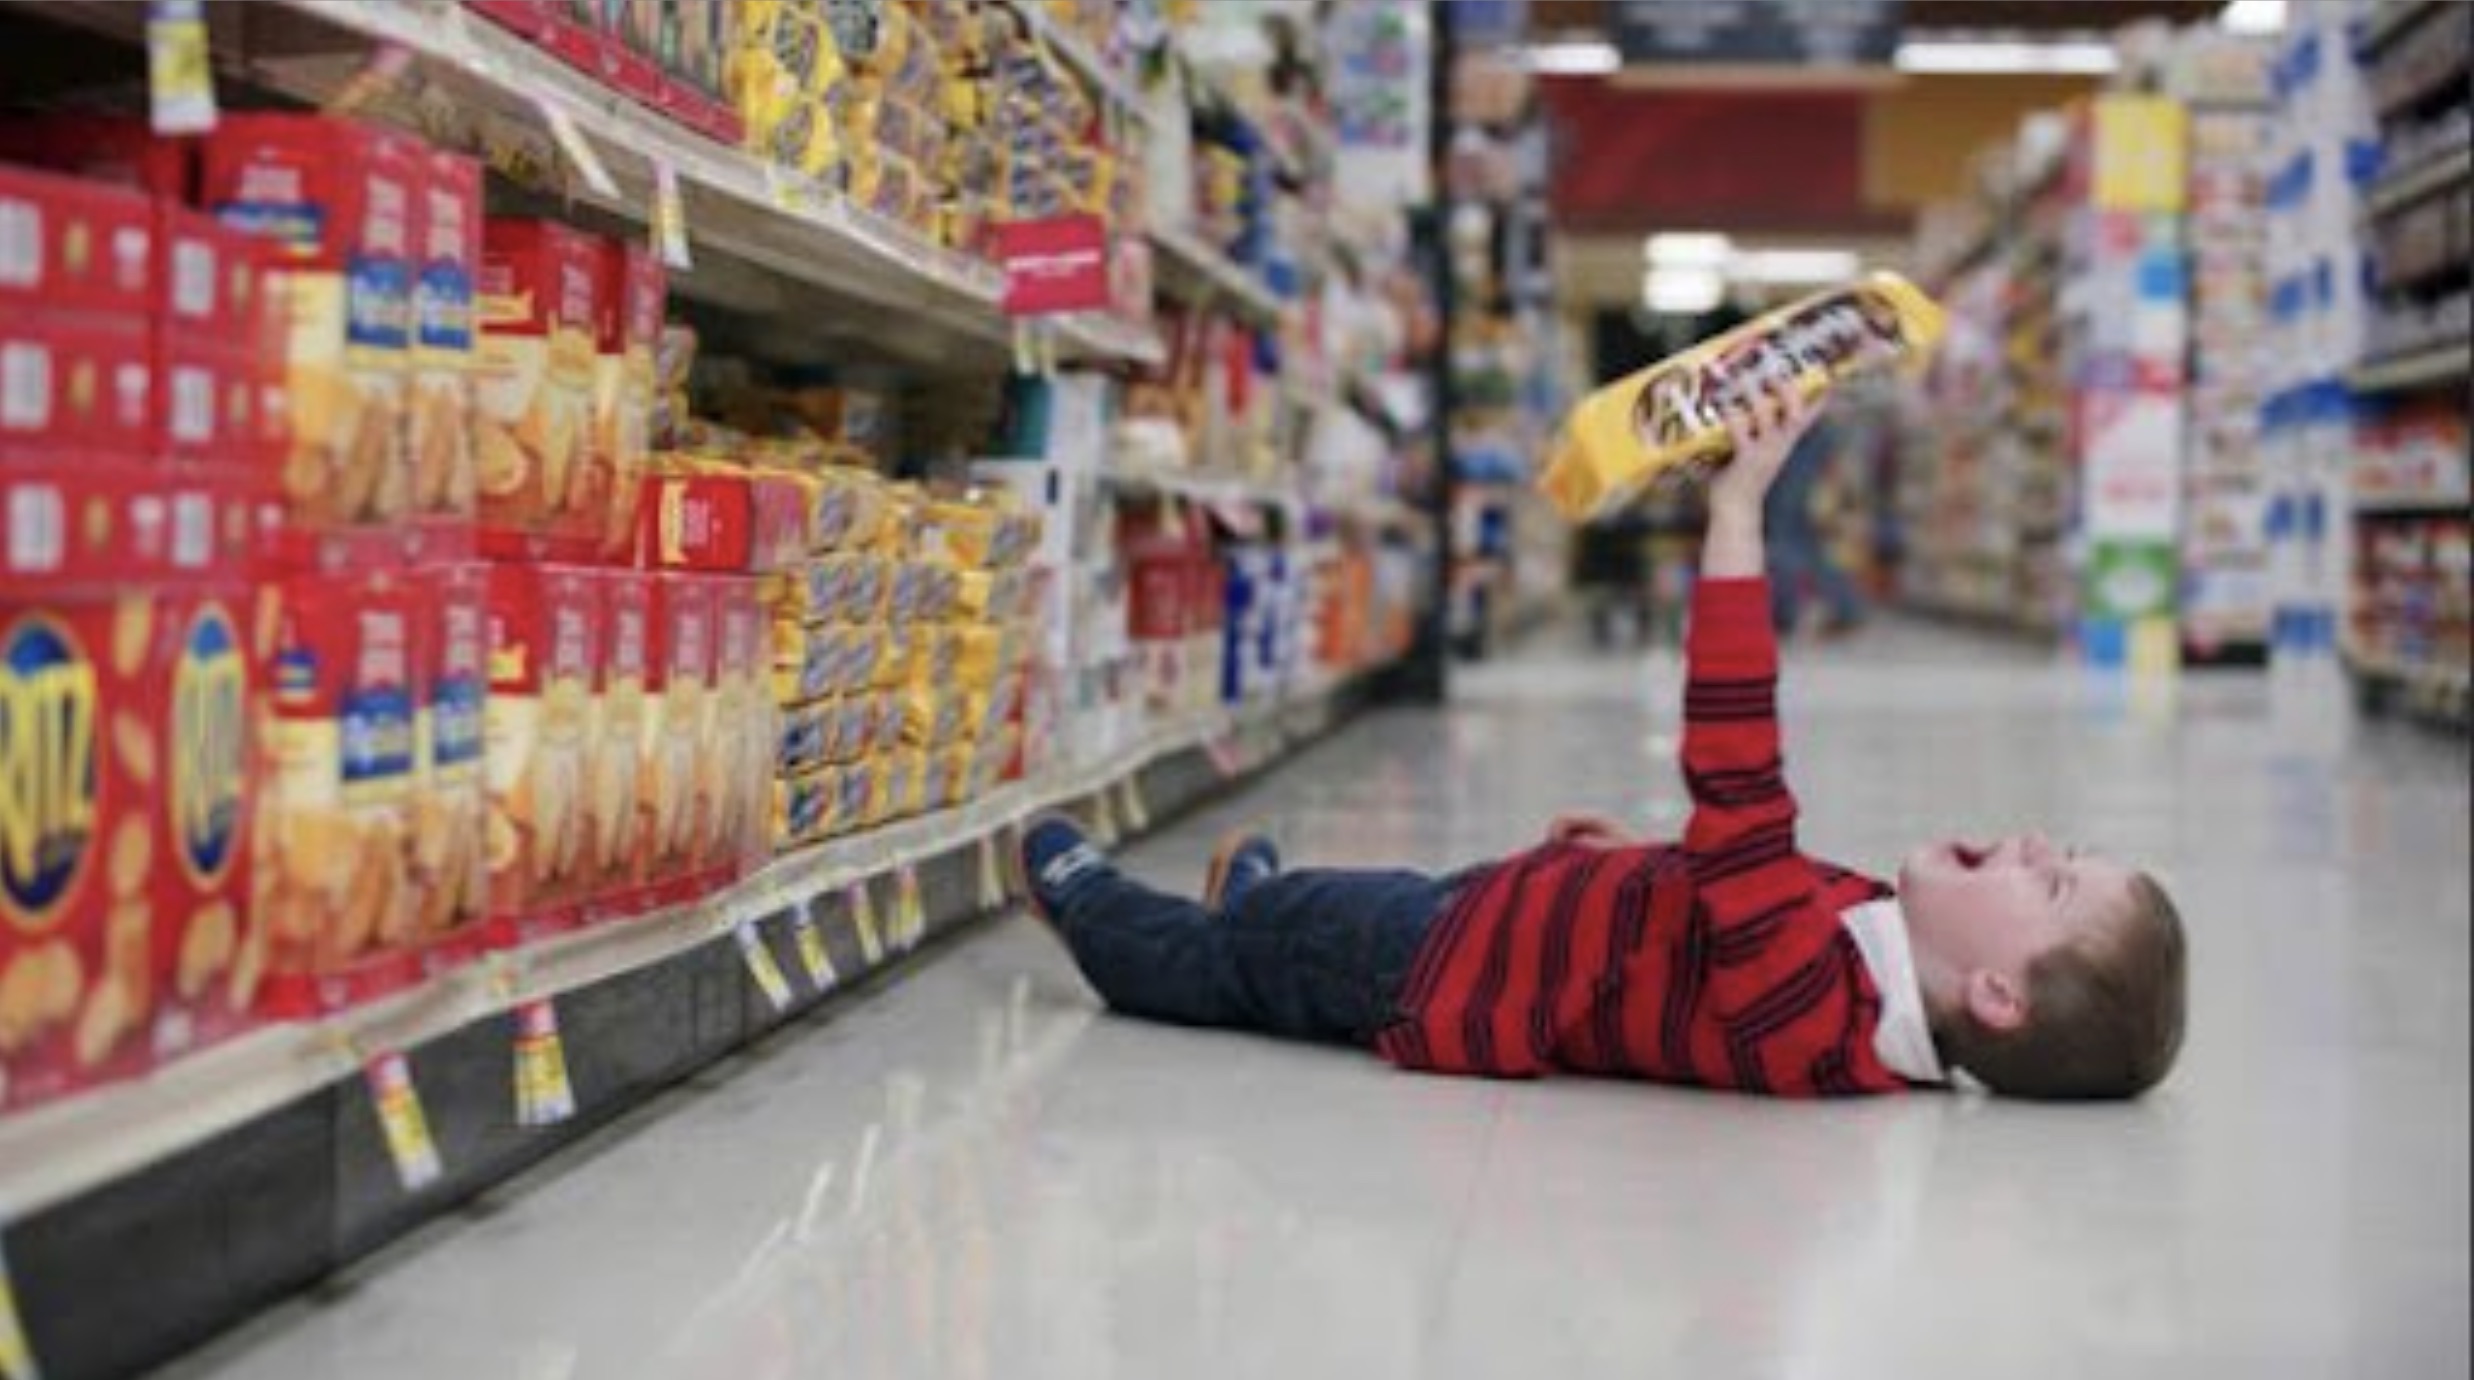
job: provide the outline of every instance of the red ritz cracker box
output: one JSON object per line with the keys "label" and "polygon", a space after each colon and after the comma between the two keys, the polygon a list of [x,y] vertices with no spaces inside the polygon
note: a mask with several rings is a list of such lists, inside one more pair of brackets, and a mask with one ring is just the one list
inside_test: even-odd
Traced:
{"label": "red ritz cracker box", "polygon": [[478,948],[477,927],[488,916],[487,804],[484,720],[488,680],[489,568],[477,563],[451,563],[423,569],[413,577],[422,589],[419,658],[421,694],[417,711],[415,827],[410,860],[418,937],[431,944],[431,969],[467,956]]}
{"label": "red ritz cracker box", "polygon": [[649,460],[652,415],[658,389],[655,355],[667,308],[667,276],[662,264],[645,245],[607,240],[600,247],[600,280],[597,288],[596,365],[594,396],[594,463],[600,467],[609,498],[602,525],[600,554],[606,559],[625,559],[632,550],[643,477]]}
{"label": "red ritz cracker box", "polygon": [[478,348],[475,292],[482,258],[483,210],[481,169],[475,160],[440,149],[424,154],[415,231],[413,374],[408,444],[413,471],[412,505],[427,520],[469,525],[477,512],[477,476],[473,435]]}
{"label": "red ritz cracker box", "polygon": [[0,164],[0,313],[12,317],[28,309],[87,314],[140,323],[153,305],[152,203],[144,196],[123,186]]}
{"label": "red ritz cracker box", "polygon": [[490,569],[489,642],[490,683],[484,718],[489,809],[485,842],[493,923],[514,927],[519,934],[553,932],[576,924],[589,879],[586,797],[588,745],[600,651],[601,606],[595,572],[575,567],[495,563]]}
{"label": "red ritz cracker box", "polygon": [[290,446],[279,479],[294,525],[307,532],[398,521],[408,510],[410,489],[404,422],[411,342],[411,233],[422,146],[410,136],[317,114],[226,114],[206,143],[200,177],[202,201],[229,227],[275,246],[265,261],[285,307]]}
{"label": "red ritz cracker box", "polygon": [[652,476],[644,482],[640,526],[641,558],[654,567],[733,573],[764,573],[791,568],[805,557],[808,518],[806,493],[796,481],[759,474],[708,472]]}
{"label": "red ritz cracker box", "polygon": [[604,639],[587,747],[585,826],[590,847],[589,866],[599,914],[624,914],[634,909],[644,877],[638,841],[642,746],[650,717],[647,684],[652,649],[652,576],[633,570],[595,571],[604,616]]}
{"label": "red ritz cracker box", "polygon": [[153,379],[145,330],[138,320],[0,306],[0,460],[135,461],[152,458],[154,421]]}
{"label": "red ritz cracker box", "polygon": [[653,575],[650,581],[650,650],[646,670],[647,711],[639,763],[638,850],[651,903],[667,903],[693,891],[685,884],[698,869],[715,804],[710,794],[715,776],[705,742],[717,669],[719,607],[714,582],[700,575],[676,572]]}
{"label": "red ritz cracker box", "polygon": [[599,239],[556,222],[492,218],[486,224],[478,297],[481,328],[476,443],[479,518],[485,549],[513,556],[583,558],[594,553],[609,498],[606,472],[599,470],[593,423],[596,309],[600,267]]}
{"label": "red ritz cracker box", "polygon": [[273,713],[255,867],[254,912],[268,929],[269,1012],[290,1016],[349,1006],[419,980],[419,901],[410,867],[418,779],[417,716],[425,590],[393,572],[355,575],[297,575],[284,582],[272,680]]}
{"label": "red ritz cracker box", "polygon": [[47,582],[11,580],[0,594],[0,930],[0,1108],[20,1107],[145,1069],[160,1055],[181,1051],[238,1027],[248,999],[240,895],[247,858],[249,729],[255,686],[247,587],[237,582],[177,590],[134,585],[108,567],[90,567]]}
{"label": "red ritz cracker box", "polygon": [[0,584],[20,592],[98,582],[113,587],[172,579],[193,580],[247,569],[260,548],[261,494],[251,485],[228,477],[168,475],[158,468],[132,463],[56,462],[0,465]]}

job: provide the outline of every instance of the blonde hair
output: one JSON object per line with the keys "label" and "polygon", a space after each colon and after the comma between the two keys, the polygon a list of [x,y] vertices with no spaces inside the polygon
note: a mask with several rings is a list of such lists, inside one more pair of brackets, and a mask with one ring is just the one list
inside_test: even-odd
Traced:
{"label": "blonde hair", "polygon": [[1944,1059],[2003,1095],[2054,1100],[2135,1098],[2160,1082],[2172,1068],[2182,1045],[2186,1012],[2186,941],[2179,914],[2164,889],[2143,872],[2132,879],[2130,905],[2120,918],[2094,937],[2041,954],[2027,968],[2028,1019],[2015,1030],[1993,1031],[1962,1010],[1937,1037]]}

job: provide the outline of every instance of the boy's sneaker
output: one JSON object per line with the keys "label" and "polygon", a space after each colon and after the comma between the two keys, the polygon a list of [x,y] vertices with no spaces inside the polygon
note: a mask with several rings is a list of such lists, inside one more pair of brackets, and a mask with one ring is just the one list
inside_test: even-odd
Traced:
{"label": "boy's sneaker", "polygon": [[1278,874],[1282,863],[1277,848],[1267,835],[1255,830],[1239,830],[1224,837],[1210,860],[1203,898],[1204,905],[1216,913],[1223,913],[1249,888]]}
{"label": "boy's sneaker", "polygon": [[1105,855],[1087,836],[1079,824],[1060,814],[1047,814],[1032,821],[1021,834],[1017,861],[1035,912],[1052,928],[1058,927],[1065,904],[1077,882],[1110,865]]}

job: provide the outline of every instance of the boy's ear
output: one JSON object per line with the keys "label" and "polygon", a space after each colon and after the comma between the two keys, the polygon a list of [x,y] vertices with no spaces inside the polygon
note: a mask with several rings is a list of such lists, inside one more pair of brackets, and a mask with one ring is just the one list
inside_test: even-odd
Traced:
{"label": "boy's ear", "polygon": [[2018,1030],[2026,1023],[2029,1013],[2027,996],[2023,987],[2002,973],[1985,969],[1979,969],[1971,972],[1965,980],[1963,999],[1968,1013],[1979,1026],[1992,1031],[2005,1034]]}

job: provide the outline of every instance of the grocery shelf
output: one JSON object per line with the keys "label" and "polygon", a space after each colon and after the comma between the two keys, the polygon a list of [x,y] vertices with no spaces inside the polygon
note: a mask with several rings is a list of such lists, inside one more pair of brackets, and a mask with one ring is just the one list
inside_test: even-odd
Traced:
{"label": "grocery shelf", "polygon": [[1147,125],[1152,116],[1141,92],[1082,38],[1050,17],[1042,0],[1002,0],[1006,9],[1018,17],[1037,43],[1045,47],[1082,78],[1102,100]]}
{"label": "grocery shelf", "polygon": [[2375,516],[2429,514],[2465,510],[2473,500],[2465,491],[2449,492],[2434,491],[2393,494],[2357,494],[2352,502],[2356,515]]}
{"label": "grocery shelf", "polygon": [[1192,302],[1225,302],[1254,325],[1275,325],[1279,320],[1282,302],[1266,285],[1227,256],[1191,232],[1180,228],[1153,228],[1148,236],[1158,253],[1159,283],[1164,290]]}
{"label": "grocery shelf", "polygon": [[[660,167],[678,177],[698,267],[673,281],[682,296],[722,296],[740,310],[792,317],[821,337],[835,334],[928,366],[977,367],[1005,358],[1014,343],[1014,323],[1001,313],[1002,275],[995,267],[934,243],[824,187],[670,120],[460,6],[417,6],[397,0],[270,0],[215,10],[218,54],[238,54],[240,75],[267,88],[313,104],[326,104],[364,73],[375,55],[392,47],[411,54],[491,149],[522,148],[544,161],[554,157],[545,105],[562,110],[611,175],[607,190],[571,178],[571,199],[641,227],[652,222]],[[1156,332],[1099,314],[1054,318],[1060,353],[1070,358],[1155,364],[1166,356]],[[23,9],[136,41],[144,8],[95,0],[39,0]],[[811,298],[846,310],[810,311]]]}
{"label": "grocery shelf", "polygon": [[2347,372],[2346,381],[2358,393],[2398,392],[2474,378],[2474,341],[2461,340],[2364,363]]}
{"label": "grocery shelf", "polygon": [[2408,31],[2425,17],[2446,7],[2452,0],[2388,0],[2374,11],[2364,29],[2360,42],[2360,51],[2366,56],[2376,54],[2398,36]]}
{"label": "grocery shelf", "polygon": [[[126,1082],[0,1117],[0,1221],[19,1219],[119,1178],[333,1083],[356,1077],[365,1059],[383,1051],[407,1051],[539,999],[552,998],[664,962],[825,896],[993,840],[1026,817],[1117,790],[1147,768],[1193,751],[1227,748],[1241,771],[1261,766],[1292,743],[1324,731],[1362,675],[1337,677],[1288,697],[1171,720],[1105,761],[1010,785],[970,804],[786,854],[735,885],[685,904],[491,955],[409,991],[313,1021],[269,1026]],[[889,941],[882,962],[890,962],[904,950]]]}
{"label": "grocery shelf", "polygon": [[2434,194],[2474,177],[2474,150],[2461,144],[2435,154],[2427,155],[2402,170],[2384,176],[2371,187],[2366,198],[2366,210],[2371,217],[2385,216]]}

